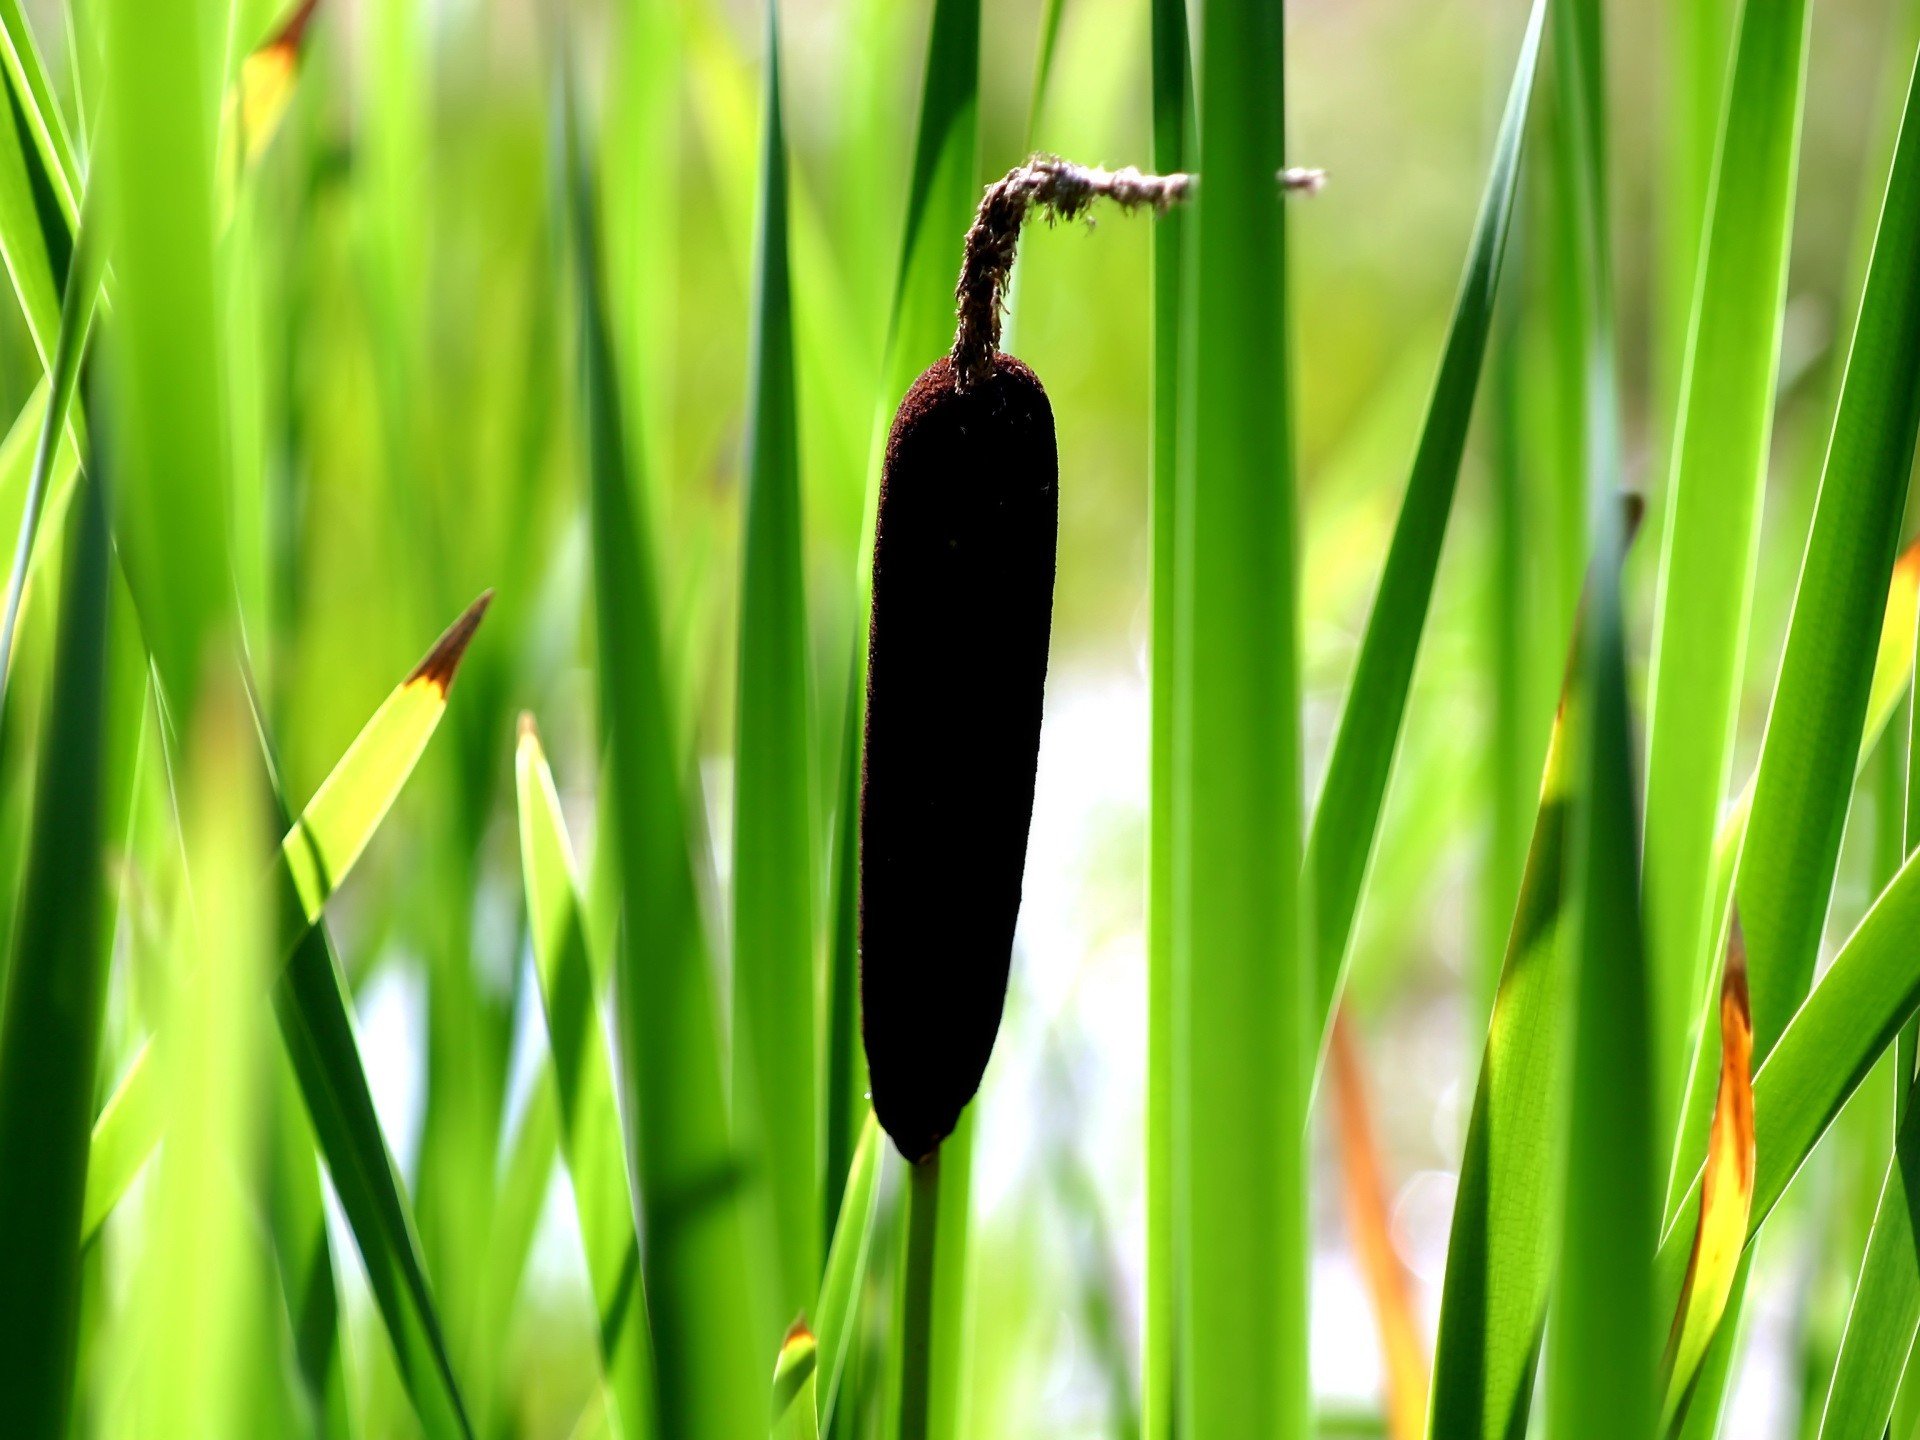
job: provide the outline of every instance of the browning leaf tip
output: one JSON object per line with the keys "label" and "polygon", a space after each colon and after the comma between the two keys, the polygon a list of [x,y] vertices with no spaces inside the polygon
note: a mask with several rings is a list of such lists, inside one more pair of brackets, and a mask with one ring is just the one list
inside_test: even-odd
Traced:
{"label": "browning leaf tip", "polygon": [[443,697],[448,693],[463,656],[493,597],[493,591],[489,587],[447,629],[427,655],[407,678],[407,684],[424,682],[438,689]]}
{"label": "browning leaf tip", "polygon": [[301,0],[267,42],[260,49],[282,48],[296,52],[303,42],[314,15],[318,8],[319,0]]}

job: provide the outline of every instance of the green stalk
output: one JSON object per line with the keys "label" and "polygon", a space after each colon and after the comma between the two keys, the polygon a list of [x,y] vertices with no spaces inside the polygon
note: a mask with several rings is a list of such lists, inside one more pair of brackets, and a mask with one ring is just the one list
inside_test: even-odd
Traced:
{"label": "green stalk", "polygon": [[1301,901],[1302,813],[1295,542],[1284,219],[1272,177],[1286,164],[1283,25],[1280,8],[1205,0],[1199,11],[1198,168],[1206,180],[1197,192],[1185,411],[1191,418],[1177,527],[1179,685],[1175,699],[1175,1137],[1182,1433],[1190,1440],[1307,1434],[1308,1229],[1305,1124],[1313,1045],[1310,923]]}
{"label": "green stalk", "polygon": [[[1173,990],[1174,986],[1174,699],[1178,676],[1176,601],[1179,585],[1175,519],[1178,493],[1181,270],[1187,222],[1177,207],[1152,227],[1152,391],[1150,477],[1151,713],[1147,925],[1147,1197],[1145,1299],[1142,1341],[1142,1424],[1144,1440],[1169,1440],[1174,1431],[1177,1294],[1175,1275]],[[1151,0],[1153,164],[1159,174],[1183,171],[1193,119],[1186,7],[1182,0]]]}
{"label": "green stalk", "polygon": [[937,1151],[927,1160],[909,1167],[904,1258],[901,1286],[901,1371],[895,1440],[928,1440],[932,1433],[933,1371],[936,1342],[936,1257],[939,1226],[941,1153]]}

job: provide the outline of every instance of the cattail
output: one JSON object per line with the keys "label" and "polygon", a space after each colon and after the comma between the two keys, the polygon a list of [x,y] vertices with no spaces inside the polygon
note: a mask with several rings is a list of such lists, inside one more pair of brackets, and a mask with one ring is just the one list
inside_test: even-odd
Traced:
{"label": "cattail", "polygon": [[861,819],[860,933],[863,1028],[877,1117],[904,1156],[924,1160],[950,1132],[980,1083],[998,1029],[1006,988],[1034,792],[1055,568],[1057,465],[1052,411],[1041,384],[1027,365],[997,354],[985,376],[961,391],[945,357],[919,377],[900,405],[887,444],[876,530]]}
{"label": "cattail", "polygon": [[[980,1086],[1004,1005],[1034,793],[1050,627],[1058,514],[1055,433],[1048,397],[1031,368],[999,351],[1000,313],[1022,222],[1034,206],[1057,218],[1077,217],[1096,199],[1161,212],[1190,195],[1193,177],[1100,170],[1038,155],[988,188],[967,236],[957,297],[959,322],[952,352],[923,373],[901,401],[887,442],[876,527],[861,816],[860,929],[862,1022],[876,1116],[903,1155],[916,1163],[934,1154]],[[1319,171],[1287,170],[1279,178],[1283,190],[1312,192],[1323,180]]]}

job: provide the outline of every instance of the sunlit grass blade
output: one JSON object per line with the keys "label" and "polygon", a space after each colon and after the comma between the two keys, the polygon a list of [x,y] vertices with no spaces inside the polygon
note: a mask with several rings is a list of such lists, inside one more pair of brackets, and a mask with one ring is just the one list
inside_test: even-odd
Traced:
{"label": "sunlit grass blade", "polygon": [[58,335],[49,370],[48,397],[40,418],[40,428],[27,483],[0,624],[0,698],[4,697],[13,643],[39,528],[65,447],[69,415],[91,329],[100,275],[100,240],[96,218],[90,214],[77,242],[75,257],[66,275]]}
{"label": "sunlit grass blade", "polygon": [[[1807,7],[1803,0],[1746,0],[1741,17],[1702,249],[1665,514],[1649,696],[1646,840],[1647,903],[1653,991],[1656,1122],[1661,1136],[1671,1136],[1679,1108],[1702,966],[1718,918],[1709,914],[1715,837],[1727,783],[1755,569],[1762,485],[1771,429],[1803,95]],[[1773,1011],[1772,954],[1751,934],[1752,981],[1761,1056],[1784,1014]]]}
{"label": "sunlit grass blade", "polygon": [[1368,860],[1376,836],[1454,497],[1492,322],[1520,172],[1520,158],[1546,13],[1545,0],[1536,0],[1522,42],[1443,355],[1391,543],[1348,689],[1307,840],[1306,867],[1315,918],[1318,1024],[1329,1028]]}
{"label": "sunlit grass blade", "polygon": [[1334,1013],[1329,1056],[1345,1202],[1344,1212],[1351,1244],[1365,1276],[1384,1361],[1388,1431],[1393,1440],[1418,1440],[1425,1434],[1430,1386],[1430,1359],[1414,1312],[1410,1278],[1394,1246],[1386,1177],[1368,1098],[1364,1059],[1344,1008]]}
{"label": "sunlit grass blade", "polygon": [[[323,782],[283,840],[278,855],[278,878],[306,924],[288,938],[289,948],[302,941],[301,930],[317,922],[325,904],[350,871],[405,784],[445,712],[449,688],[490,599],[484,594],[455,621],[411,674],[386,699]],[[157,1141],[164,1118],[152,1092],[151,1041],[137,1053],[94,1125],[83,1234],[90,1239],[132,1182]]]}
{"label": "sunlit grass blade", "polygon": [[[1439,1437],[1507,1437],[1524,1425],[1529,1409],[1546,1312],[1568,1124],[1567,1073],[1573,995],[1564,883],[1583,709],[1578,702],[1580,635],[1576,629],[1564,687],[1544,761],[1539,802],[1474,1095],[1449,1241],[1434,1364],[1431,1435]],[[1629,536],[1637,523],[1638,505],[1628,506]]]}
{"label": "sunlit grass blade", "polygon": [[1894,1156],[1886,1171],[1820,1419],[1819,1440],[1877,1440],[1886,1433],[1920,1325],[1920,1267],[1916,1267],[1916,1199],[1920,1199],[1920,1108],[1909,1103],[1897,1129]]}
{"label": "sunlit grass blade", "polygon": [[1179,571],[1174,803],[1176,1272],[1180,1288],[1180,1431],[1189,1440],[1305,1433],[1309,1422],[1306,1114],[1315,1039],[1312,931],[1302,896],[1300,709],[1285,222],[1272,177],[1287,164],[1283,32],[1279,10],[1207,0],[1198,11],[1196,104],[1199,186],[1192,225],[1192,275],[1183,360],[1191,433],[1183,438],[1185,473],[1177,525]]}
{"label": "sunlit grass blade", "polygon": [[647,1245],[644,1277],[657,1357],[659,1434],[733,1440],[765,1429],[764,1363],[775,1337],[759,1333],[769,1306],[757,1305],[748,1268],[745,1175],[728,1125],[717,999],[712,988],[693,867],[694,824],[687,807],[644,503],[638,505],[605,309],[596,209],[573,112],[571,85],[564,90],[563,186],[575,256],[595,618],[600,661],[600,730],[608,758],[604,835],[615,850],[625,909],[613,971],[627,1140]]}
{"label": "sunlit grass blade", "polygon": [[1762,1059],[1810,984],[1833,884],[1872,681],[1875,636],[1898,544],[1920,414],[1912,377],[1920,359],[1920,87],[1910,91],[1837,411],[1763,748],[1734,890],[1752,965],[1756,1055]]}
{"label": "sunlit grass blade", "polygon": [[602,1364],[613,1404],[609,1422],[615,1436],[652,1434],[653,1406],[652,1362],[645,1298],[639,1283],[634,1216],[613,1084],[613,1065],[606,1051],[597,1002],[603,975],[591,962],[572,850],[549,768],[530,715],[522,720],[516,760],[521,856],[537,978],[546,1020],[557,1101],[562,1121],[561,1148],[569,1170],[596,1307]]}
{"label": "sunlit grass blade", "polygon": [[799,446],[788,251],[786,140],[781,105],[777,0],[767,0],[767,46],[745,483],[734,767],[733,890],[734,1097],[736,1126],[764,1155],[773,1206],[778,1313],[790,1317],[808,1303],[819,1280],[823,1233],[813,888],[809,659],[799,472]]}
{"label": "sunlit grass blade", "polygon": [[[1812,979],[1858,761],[1871,748],[1899,691],[1912,629],[1913,554],[1894,562],[1920,410],[1907,379],[1920,354],[1920,289],[1911,272],[1920,247],[1920,136],[1914,123],[1917,90],[1910,89],[1865,286],[1758,772],[1735,814],[1746,826],[1721,842],[1721,856],[1739,855],[1733,887],[1754,962],[1755,1052],[1762,1059]],[[1703,1109],[1704,1079],[1714,1060],[1712,1036],[1701,1037],[1669,1191],[1688,1176]],[[1867,645],[1879,612],[1878,651]]]}
{"label": "sunlit grass blade", "polygon": [[381,1130],[364,1069],[349,997],[323,924],[308,927],[275,988],[274,1001],[282,1035],[329,1172],[352,1231],[416,1413],[427,1435],[471,1437],[473,1433],[453,1370],[444,1331],[428,1281],[409,1200]]}
{"label": "sunlit grass blade", "polygon": [[87,1173],[87,1137],[106,995],[109,933],[104,859],[108,820],[105,796],[110,561],[105,498],[97,483],[88,485],[74,527],[61,614],[61,632],[37,788],[25,888],[0,1017],[0,1218],[6,1237],[0,1248],[0,1291],[35,1301],[7,1306],[0,1328],[0,1381],[10,1428],[26,1440],[56,1440],[68,1431],[80,1313],[80,1221]]}
{"label": "sunlit grass blade", "polygon": [[1752,1068],[1753,1035],[1743,934],[1737,917],[1731,930],[1724,966],[1719,1010],[1721,1064],[1719,1086],[1703,1177],[1702,1196],[1688,1268],[1663,1359],[1662,1426],[1671,1424],[1732,1293],[1745,1237],[1755,1175]]}

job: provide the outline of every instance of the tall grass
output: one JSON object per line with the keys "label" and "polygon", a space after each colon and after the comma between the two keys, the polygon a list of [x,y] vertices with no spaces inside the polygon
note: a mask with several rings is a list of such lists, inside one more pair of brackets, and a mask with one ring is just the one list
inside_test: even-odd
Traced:
{"label": "tall grass", "polygon": [[[1327,7],[1171,3],[459,6],[0,2],[1,530],[9,557],[0,662],[0,1434],[912,1439],[1113,1434],[1150,1440],[1910,1434],[1917,1414],[1913,1026],[1920,1002],[1911,693],[1920,574],[1908,522],[1920,400],[1920,138],[1912,19],[1855,1],[1745,0],[1631,14],[1590,0]],[[1028,231],[1005,335],[1047,385],[1058,428],[1061,538],[1039,788],[1008,1005],[982,1091],[930,1163],[902,1163],[867,1105],[858,931],[866,641],[877,477],[899,396],[951,344],[961,244],[984,185],[1041,143],[1084,161],[1195,173],[1190,206]],[[1325,195],[1284,200],[1276,170],[1325,163]],[[1785,1314],[1795,1354],[1755,1343]]]}

